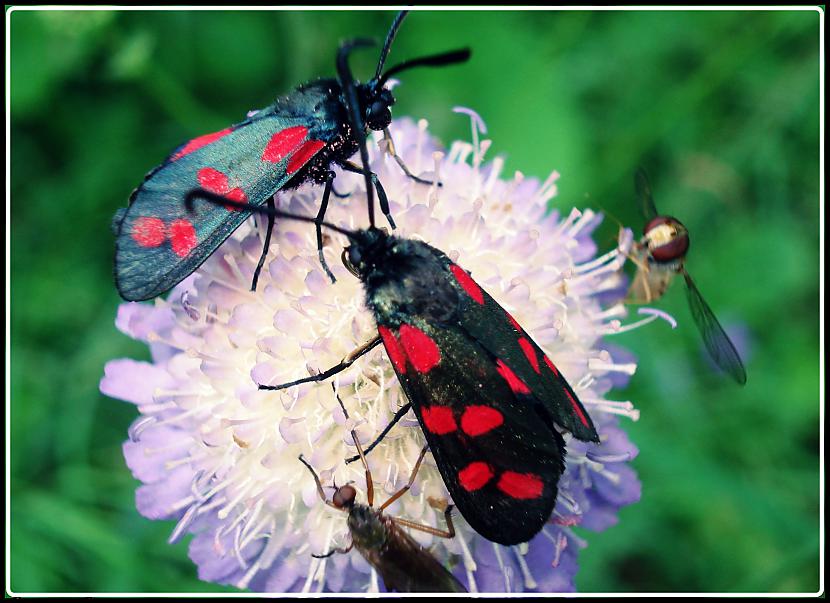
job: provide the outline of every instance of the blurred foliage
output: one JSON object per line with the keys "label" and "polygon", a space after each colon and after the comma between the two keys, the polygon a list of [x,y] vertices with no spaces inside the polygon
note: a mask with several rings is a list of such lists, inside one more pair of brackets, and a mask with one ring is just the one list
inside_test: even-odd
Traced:
{"label": "blurred foliage", "polygon": [[[476,108],[487,122],[495,153],[507,154],[507,168],[543,178],[554,167],[563,174],[554,206],[600,208],[638,230],[642,222],[634,201],[632,176],[637,164],[649,168],[659,209],[682,219],[693,235],[689,268],[704,295],[742,347],[749,378],[745,389],[710,371],[679,284],[673,287],[661,305],[681,322],[676,332],[661,323],[615,338],[639,356],[639,371],[618,398],[632,399],[643,412],[639,423],[623,422],[642,453],[634,463],[644,484],[642,502],[622,510],[619,525],[588,537],[577,582],[581,591],[817,591],[819,578],[819,112],[819,15],[816,11],[686,12],[447,12],[411,14],[393,48],[390,61],[469,45],[474,57],[466,66],[406,73],[394,114],[426,117],[443,141],[469,137],[469,120],[450,111],[455,104]],[[120,357],[147,358],[147,349],[114,330],[118,297],[113,286],[111,217],[148,170],[183,140],[224,127],[305,80],[333,74],[336,43],[349,36],[384,36],[392,14],[382,12],[44,11],[15,12],[11,19],[11,578],[12,591],[222,591],[198,580],[184,544],[165,544],[173,523],[144,520],[133,507],[135,486],[119,449],[136,409],[97,392],[105,361]],[[377,54],[367,51],[354,56],[355,73],[371,74]],[[617,225],[608,219],[597,236],[602,249],[614,244]]]}

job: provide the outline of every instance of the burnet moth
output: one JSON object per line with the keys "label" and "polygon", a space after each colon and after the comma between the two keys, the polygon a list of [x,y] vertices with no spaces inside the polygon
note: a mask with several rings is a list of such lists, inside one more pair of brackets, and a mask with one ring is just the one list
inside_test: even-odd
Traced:
{"label": "burnet moth", "polygon": [[647,221],[643,231],[643,237],[634,243],[630,259],[638,268],[626,297],[627,303],[649,303],[663,296],[676,274],[682,274],[685,281],[687,298],[693,318],[702,336],[706,348],[714,363],[741,385],[746,384],[746,372],[738,352],[702,296],[685,267],[685,261],[690,242],[688,230],[680,221],[673,217],[662,215],[657,211],[653,198],[650,182],[644,169],[639,168],[635,175],[635,188],[641,209]]}
{"label": "burnet moth", "polygon": [[[383,67],[393,41],[407,11],[400,12],[395,19],[387,35],[374,76],[366,83],[355,82],[347,66],[347,57],[354,48],[372,45],[373,41],[358,39],[341,45],[336,59],[338,79],[319,79],[300,87],[239,123],[219,131],[200,136],[178,147],[162,164],[147,174],[143,183],[131,194],[128,207],[115,214],[116,247],[114,271],[116,286],[123,299],[135,301],[149,299],[167,291],[190,274],[252,214],[250,210],[230,203],[201,211],[197,219],[183,211],[186,194],[198,188],[251,206],[274,206],[273,195],[279,191],[294,189],[308,180],[325,185],[316,223],[319,258],[329,277],[335,280],[323,258],[321,224],[324,218],[335,174],[330,168],[335,164],[347,171],[365,173],[348,159],[358,150],[365,165],[367,160],[363,138],[369,129],[384,132],[386,148],[409,177],[418,182],[432,184],[411,174],[394,150],[388,128],[395,99],[387,85],[390,77],[407,69],[422,66],[438,67],[466,61],[471,53],[465,49],[405,61],[383,72]],[[368,195],[372,196],[372,182],[378,194],[381,209],[394,229],[385,192],[373,173],[365,172]],[[252,278],[253,291],[268,251],[274,215],[270,216],[259,263]],[[361,116],[362,129],[353,130],[351,115]]]}
{"label": "burnet moth", "polygon": [[[444,538],[453,538],[455,533],[451,518],[452,506],[438,500],[430,500],[431,505],[442,510],[448,528],[444,530],[385,515],[383,511],[411,488],[427,450],[423,448],[405,486],[393,494],[378,508],[373,507],[374,490],[371,473],[355,430],[351,430],[352,438],[365,471],[367,504],[356,503],[356,489],[349,484],[337,487],[331,499],[327,498],[320,480],[313,468],[301,455],[299,459],[311,472],[316,484],[318,494],[326,505],[348,513],[347,524],[352,542],[346,548],[336,548],[324,554],[312,555],[321,559],[336,554],[346,554],[354,547],[379,573],[388,591],[407,592],[467,592],[463,585],[425,549],[414,540],[403,528],[410,528]],[[342,401],[335,391],[339,403],[347,420],[348,414]]]}
{"label": "burnet moth", "polygon": [[[317,375],[278,385],[260,385],[260,389],[277,390],[312,381],[321,381],[341,371],[382,342],[408,401],[366,453],[411,409],[415,412],[438,468],[456,507],[474,530],[491,541],[511,546],[532,539],[550,519],[557,496],[558,481],[564,470],[565,444],[561,429],[584,441],[600,442],[592,420],[568,383],[528,333],[462,268],[441,251],[422,241],[389,235],[376,227],[353,231],[325,224],[350,239],[343,253],[344,264],[363,282],[366,307],[373,313],[379,335],[353,352],[341,363]],[[259,212],[313,223],[314,218],[297,216],[269,208],[256,208]],[[221,197],[207,192],[188,196],[189,205],[199,198],[215,204],[227,202]]]}

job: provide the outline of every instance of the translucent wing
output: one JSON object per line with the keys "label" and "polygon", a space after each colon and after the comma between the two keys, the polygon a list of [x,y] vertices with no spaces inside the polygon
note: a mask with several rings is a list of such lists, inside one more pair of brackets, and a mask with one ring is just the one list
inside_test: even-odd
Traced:
{"label": "translucent wing", "polygon": [[267,109],[246,121],[221,131],[196,138],[179,148],[160,166],[148,174],[144,181],[131,197],[129,206],[118,223],[115,262],[115,280],[120,293],[126,300],[145,300],[164,292],[191,273],[249,216],[250,212],[200,203],[192,213],[185,210],[184,197],[190,190],[201,188],[225,196],[232,200],[263,204],[324,147],[333,133],[319,125],[310,125],[307,118],[282,116]]}
{"label": "translucent wing", "polygon": [[746,372],[737,350],[719,323],[711,309],[705,301],[687,272],[683,270],[687,288],[687,296],[690,308],[694,319],[703,338],[706,347],[713,361],[723,370],[732,376],[741,385],[746,384]]}
{"label": "translucent wing", "polygon": [[391,519],[387,524],[389,532],[382,549],[357,546],[359,551],[381,576],[388,591],[405,592],[467,592],[461,583],[439,562]]}
{"label": "translucent wing", "polygon": [[654,202],[650,182],[647,173],[641,166],[635,173],[635,189],[643,214],[648,221],[659,215]]}

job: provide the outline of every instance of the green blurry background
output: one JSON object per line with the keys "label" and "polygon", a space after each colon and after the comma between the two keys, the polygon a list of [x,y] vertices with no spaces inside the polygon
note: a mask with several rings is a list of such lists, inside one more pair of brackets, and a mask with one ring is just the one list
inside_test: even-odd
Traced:
{"label": "green blurry background", "polygon": [[[394,113],[430,119],[431,131],[445,141],[469,137],[469,120],[450,111],[457,104],[477,109],[489,127],[494,153],[507,154],[507,170],[543,177],[554,167],[562,173],[556,207],[603,207],[629,226],[641,227],[631,181],[637,164],[649,168],[659,209],[682,219],[693,235],[689,268],[704,295],[742,348],[749,379],[745,389],[710,371],[678,283],[660,305],[681,321],[675,332],[662,322],[613,340],[634,350],[641,364],[629,387],[613,397],[634,400],[643,418],[624,424],[642,452],[634,464],[644,485],[641,503],[622,509],[618,526],[590,535],[576,582],[581,591],[816,591],[819,587],[819,13],[813,12],[419,12],[410,16],[397,39],[389,62],[461,46],[473,47],[473,60],[466,66],[406,73]],[[12,12],[11,19],[11,590],[17,591],[213,591],[221,588],[199,582],[184,544],[166,545],[173,522],[153,522],[139,516],[132,501],[137,484],[125,466],[120,447],[136,409],[97,392],[105,361],[118,357],[148,358],[146,348],[116,331],[113,323],[119,301],[111,278],[113,245],[109,221],[147,171],[183,140],[221,129],[305,80],[334,73],[334,54],[339,40],[357,35],[383,37],[392,15],[384,12]],[[377,53],[367,51],[353,58],[356,73],[371,74]],[[617,226],[610,219],[597,234],[602,248],[613,246]]]}

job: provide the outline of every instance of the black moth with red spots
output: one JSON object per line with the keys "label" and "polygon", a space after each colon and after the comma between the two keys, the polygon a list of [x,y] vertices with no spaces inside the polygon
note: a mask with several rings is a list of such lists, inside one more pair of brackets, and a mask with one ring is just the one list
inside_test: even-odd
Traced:
{"label": "black moth with red spots", "polygon": [[380,336],[400,382],[421,425],[438,468],[460,513],[479,534],[494,542],[510,545],[531,540],[550,518],[556,501],[558,480],[564,470],[565,444],[560,429],[583,441],[600,441],[589,415],[557,368],[518,323],[462,269],[436,248],[419,241],[391,236],[375,228],[350,234],[351,243],[345,254],[352,269],[363,282],[368,306],[376,320]]}
{"label": "black moth with red spots", "polygon": [[[351,242],[342,255],[348,269],[363,282],[367,304],[377,323],[379,336],[357,349],[338,365],[313,376],[277,385],[260,384],[260,389],[280,390],[307,382],[322,381],[350,366],[355,360],[382,342],[408,400],[377,440],[365,450],[369,453],[392,425],[413,408],[444,481],[460,513],[477,532],[493,542],[510,545],[528,541],[539,532],[552,515],[557,495],[558,481],[564,470],[565,444],[561,429],[584,441],[600,442],[592,420],[556,367],[515,320],[462,269],[439,250],[421,241],[392,236],[374,227],[354,232],[328,223],[324,226],[348,237]],[[258,213],[310,222],[315,219],[268,208],[251,208]],[[216,205],[229,202],[219,195],[200,194],[189,202],[200,200]]]}
{"label": "black moth with red spots", "polygon": [[[201,206],[198,212],[185,212],[185,199],[201,190],[238,203],[273,206],[273,196],[280,190],[290,190],[309,180],[326,185],[316,223],[320,261],[333,281],[322,254],[321,226],[334,180],[333,163],[346,170],[365,174],[370,199],[373,184],[390,225],[394,228],[384,191],[372,174],[348,161],[359,150],[364,166],[367,162],[364,139],[368,129],[382,131],[390,142],[388,130],[394,97],[386,85],[390,76],[411,67],[449,65],[467,60],[470,51],[463,50],[406,61],[382,73],[385,59],[406,11],[396,17],[387,36],[374,77],[366,83],[355,83],[346,60],[351,49],[372,43],[361,39],[342,45],[337,58],[338,79],[320,79],[304,85],[233,126],[195,138],[175,150],[162,165],[151,171],[130,197],[129,206],[116,214],[113,225],[116,232],[115,279],[119,293],[127,300],[146,300],[163,293],[192,273],[252,214],[251,209],[227,204]],[[251,277],[254,290],[269,246],[273,215],[269,219],[259,264]],[[419,182],[426,182],[410,174],[399,158],[395,157],[408,176]]]}

